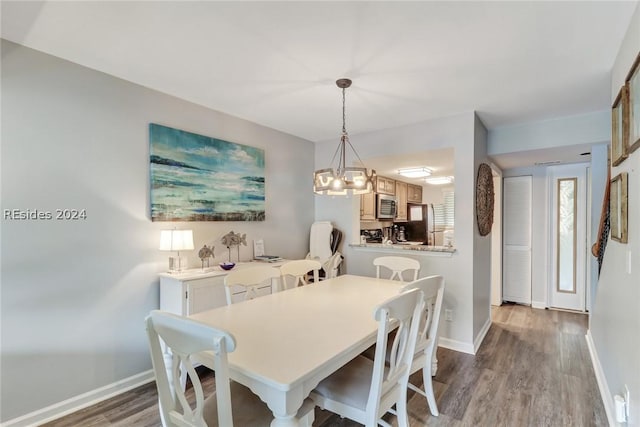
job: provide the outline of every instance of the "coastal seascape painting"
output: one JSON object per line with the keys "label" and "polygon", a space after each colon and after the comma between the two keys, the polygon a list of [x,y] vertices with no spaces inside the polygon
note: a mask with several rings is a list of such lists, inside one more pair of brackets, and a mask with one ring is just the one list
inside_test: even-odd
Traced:
{"label": "coastal seascape painting", "polygon": [[264,150],[257,148],[230,142],[152,123],[149,127],[150,148],[151,208],[151,221],[261,221],[265,220]]}

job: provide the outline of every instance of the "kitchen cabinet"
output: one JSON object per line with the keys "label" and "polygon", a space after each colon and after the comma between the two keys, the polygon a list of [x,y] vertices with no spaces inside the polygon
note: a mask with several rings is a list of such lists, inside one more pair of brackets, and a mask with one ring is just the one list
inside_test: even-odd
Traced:
{"label": "kitchen cabinet", "polygon": [[397,202],[397,214],[395,222],[406,222],[408,218],[407,215],[408,185],[410,184],[396,180],[395,187]]}
{"label": "kitchen cabinet", "polygon": [[376,192],[382,194],[391,195],[395,195],[395,180],[385,177],[377,176]]}
{"label": "kitchen cabinet", "polygon": [[407,184],[407,202],[410,203],[422,203],[422,187],[418,185],[411,184]]}
{"label": "kitchen cabinet", "polygon": [[376,196],[374,192],[369,192],[371,193],[362,194],[360,201],[360,220],[367,221],[374,221],[376,218]]}

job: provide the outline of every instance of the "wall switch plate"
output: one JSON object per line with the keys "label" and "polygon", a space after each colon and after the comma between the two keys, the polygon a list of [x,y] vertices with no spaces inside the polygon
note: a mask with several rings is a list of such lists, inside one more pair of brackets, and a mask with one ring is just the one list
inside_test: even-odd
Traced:
{"label": "wall switch plate", "polygon": [[615,413],[614,417],[616,422],[622,424],[622,423],[626,424],[627,420],[626,411],[626,404],[623,396],[616,394],[614,397],[614,409]]}
{"label": "wall switch plate", "polygon": [[453,310],[449,309],[445,309],[445,321],[453,321]]}

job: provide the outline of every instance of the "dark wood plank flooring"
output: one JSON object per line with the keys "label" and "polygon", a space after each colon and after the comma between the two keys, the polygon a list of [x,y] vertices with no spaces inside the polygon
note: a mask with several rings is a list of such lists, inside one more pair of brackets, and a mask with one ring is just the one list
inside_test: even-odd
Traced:
{"label": "dark wood plank flooring", "polygon": [[[434,380],[434,389],[440,412],[440,417],[431,417],[425,398],[410,392],[409,405],[411,427],[433,426],[607,426],[607,421],[584,337],[587,329],[587,316],[583,314],[545,310],[538,310],[516,305],[505,305],[492,310],[493,323],[477,355],[473,356],[445,349],[438,349],[439,368]],[[160,425],[155,384],[151,383],[44,425],[50,427],[105,426],[155,427]],[[316,427],[352,427],[360,425],[316,408]],[[209,371],[202,370],[206,393],[214,390],[213,376]],[[415,384],[421,383],[421,373],[411,377]],[[389,415],[385,418],[395,426],[395,416]]]}

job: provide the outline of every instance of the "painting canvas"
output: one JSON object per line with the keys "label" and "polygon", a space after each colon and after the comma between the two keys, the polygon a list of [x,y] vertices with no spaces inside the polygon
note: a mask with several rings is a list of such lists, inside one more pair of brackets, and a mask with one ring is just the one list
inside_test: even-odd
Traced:
{"label": "painting canvas", "polygon": [[152,123],[149,128],[150,147],[151,209],[151,221],[262,221],[265,217],[265,199],[264,150],[257,148],[230,142]]}
{"label": "painting canvas", "polygon": [[617,166],[628,157],[628,126],[628,115],[629,111],[627,86],[625,85],[620,89],[612,108],[612,134],[611,153],[612,165]]}
{"label": "painting canvas", "polygon": [[627,227],[628,203],[627,199],[628,183],[628,177],[626,172],[623,172],[611,180],[610,187],[610,221],[611,237],[612,239],[622,243],[627,243]]}
{"label": "painting canvas", "polygon": [[630,145],[629,152],[633,152],[640,147],[640,53],[639,53],[631,69],[627,78],[629,105],[629,143]]}

